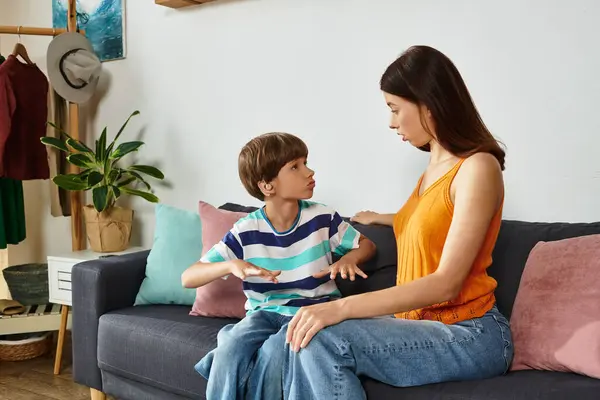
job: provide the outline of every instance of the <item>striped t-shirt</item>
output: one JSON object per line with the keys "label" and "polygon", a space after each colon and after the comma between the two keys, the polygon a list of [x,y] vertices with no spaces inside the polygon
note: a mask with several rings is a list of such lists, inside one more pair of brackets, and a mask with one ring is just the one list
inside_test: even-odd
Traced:
{"label": "striped t-shirt", "polygon": [[243,282],[243,289],[248,299],[245,305],[248,314],[260,310],[276,312],[285,315],[294,315],[299,307],[325,302],[342,296],[334,281],[327,275],[323,278],[314,278],[312,275],[332,265],[333,253],[342,256],[353,249],[358,248],[360,234],[335,211],[321,204],[307,201],[300,201],[299,213],[292,227],[284,232],[277,232],[271,224],[262,208],[239,220],[223,239],[202,257],[201,262],[210,263],[241,259],[267,270],[282,270],[276,284],[259,277],[247,277]]}

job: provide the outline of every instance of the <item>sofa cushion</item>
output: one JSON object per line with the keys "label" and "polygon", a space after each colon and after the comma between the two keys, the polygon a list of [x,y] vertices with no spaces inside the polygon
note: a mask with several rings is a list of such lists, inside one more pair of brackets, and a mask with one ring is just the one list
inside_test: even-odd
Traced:
{"label": "sofa cushion", "polygon": [[204,396],[207,381],[195,372],[194,366],[203,356],[216,347],[217,332],[228,323],[236,323],[235,319],[195,317],[189,315],[189,307],[172,305],[152,305],[125,308],[103,315],[99,320],[98,343],[98,365],[102,369],[118,375],[188,397]]}
{"label": "sofa cushion", "polygon": [[588,223],[541,223],[504,220],[501,226],[498,239],[493,254],[493,263],[487,272],[499,282],[495,293],[499,310],[508,318],[510,318],[515,298],[523,271],[529,254],[535,245],[541,241],[554,241],[574,237],[600,233],[600,222]]}
{"label": "sofa cushion", "polygon": [[511,369],[516,370],[535,369],[577,373],[600,379],[600,313],[598,309],[600,298],[600,235],[589,235],[550,242],[540,242],[532,250],[526,264],[516,298],[510,322],[513,338],[515,353]]}
{"label": "sofa cushion", "polygon": [[185,288],[181,285],[181,275],[188,267],[200,259],[202,250],[202,230],[200,217],[197,212],[178,208],[164,204],[157,204],[155,208],[156,225],[152,247],[148,256],[145,277],[136,297],[135,305],[166,304],[193,305],[196,293],[195,289]]}
{"label": "sofa cushion", "polygon": [[[397,247],[395,238],[392,227],[380,225],[363,225],[353,222],[350,223],[362,234],[371,240],[376,246],[376,254],[373,258],[362,265],[362,267],[367,274],[371,272],[392,266],[396,267],[397,263]],[[395,285],[395,277],[393,283]]]}
{"label": "sofa cushion", "polygon": [[[246,315],[245,304],[247,298],[243,291],[242,280],[232,275],[225,279],[217,279],[196,289],[196,297],[189,315],[198,316],[228,318],[242,318]],[[238,220],[249,214],[244,212],[235,212],[216,208],[207,202],[199,201],[199,213],[202,224],[202,256],[209,252],[232,228]]]}
{"label": "sofa cushion", "polygon": [[450,382],[407,388],[395,388],[367,378],[363,383],[369,399],[392,400],[479,400],[483,399],[488,400],[523,399],[532,400],[560,400],[572,398],[579,400],[592,400],[597,399],[600,392],[600,380],[590,378],[568,373],[540,371],[520,371],[489,379],[473,381]]}

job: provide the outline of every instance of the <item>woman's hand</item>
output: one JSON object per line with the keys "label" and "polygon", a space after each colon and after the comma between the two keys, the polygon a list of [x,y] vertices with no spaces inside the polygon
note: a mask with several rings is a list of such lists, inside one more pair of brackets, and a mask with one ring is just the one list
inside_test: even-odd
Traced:
{"label": "woman's hand", "polygon": [[379,215],[378,213],[371,211],[363,211],[356,213],[351,219],[351,221],[359,223],[363,225],[370,225],[376,223],[377,219]]}
{"label": "woman's hand", "polygon": [[315,278],[322,278],[330,274],[330,279],[335,279],[338,273],[342,279],[346,279],[349,277],[350,281],[355,281],[355,276],[358,275],[366,279],[367,276],[355,263],[347,262],[343,258],[338,261],[327,268],[316,273],[312,275]]}
{"label": "woman's hand", "polygon": [[288,325],[287,329],[286,342],[290,344],[291,349],[297,353],[301,348],[305,348],[313,337],[322,329],[328,326],[334,325],[339,323],[346,319],[343,314],[342,309],[342,302],[338,300],[329,302],[300,308]]}
{"label": "woman's hand", "polygon": [[281,274],[281,270],[273,271],[264,269],[256,266],[243,260],[236,259],[232,263],[231,273],[242,280],[248,277],[253,276],[257,276],[274,283],[278,283],[277,277]]}

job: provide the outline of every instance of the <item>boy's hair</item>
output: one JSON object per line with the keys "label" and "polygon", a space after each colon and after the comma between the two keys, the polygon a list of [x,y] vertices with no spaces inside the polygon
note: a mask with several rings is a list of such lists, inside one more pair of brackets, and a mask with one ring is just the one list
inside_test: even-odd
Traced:
{"label": "boy's hair", "polygon": [[262,181],[269,182],[276,178],[279,172],[284,165],[292,161],[300,158],[307,157],[308,153],[308,149],[306,145],[300,138],[288,133],[271,132],[256,137],[249,141],[242,149],[239,155],[238,162],[238,166],[239,176],[248,193],[259,200],[264,201],[264,196],[257,184]]}

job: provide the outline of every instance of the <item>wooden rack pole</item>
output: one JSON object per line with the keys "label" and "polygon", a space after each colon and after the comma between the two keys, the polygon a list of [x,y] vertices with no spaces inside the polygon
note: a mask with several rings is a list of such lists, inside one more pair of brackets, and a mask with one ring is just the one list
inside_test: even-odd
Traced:
{"label": "wooden rack pole", "polygon": [[[71,225],[72,247],[72,251],[84,250],[85,244],[82,226],[82,205],[81,192],[75,191],[70,191],[71,209]],[[79,129],[79,105],[75,103],[69,103],[69,124],[70,136],[77,140],[80,140]],[[67,27],[69,32],[77,32],[77,26],[76,0],[69,0],[68,5],[68,12]],[[77,173],[79,169],[72,164],[69,164],[71,173]]]}
{"label": "wooden rack pole", "polygon": [[0,26],[0,34],[30,35],[43,36],[55,36],[68,31],[63,28],[42,28],[36,27],[14,26]]}

